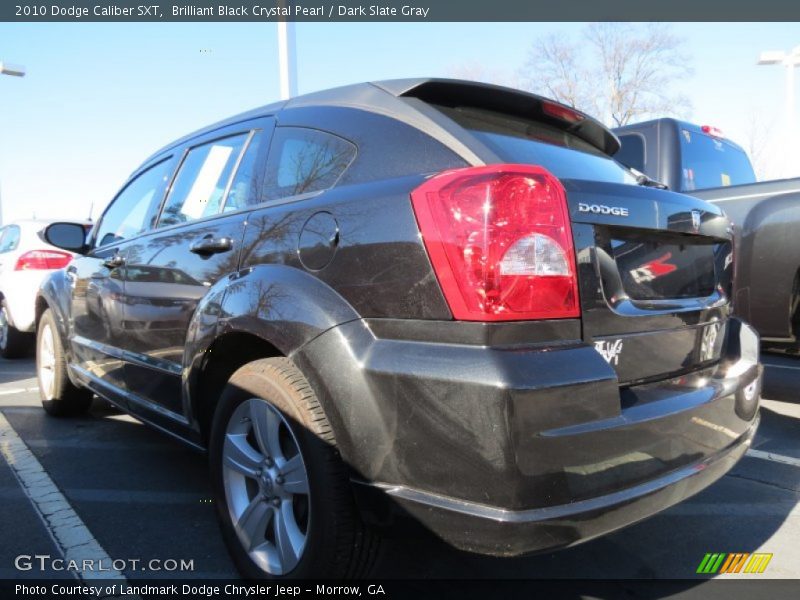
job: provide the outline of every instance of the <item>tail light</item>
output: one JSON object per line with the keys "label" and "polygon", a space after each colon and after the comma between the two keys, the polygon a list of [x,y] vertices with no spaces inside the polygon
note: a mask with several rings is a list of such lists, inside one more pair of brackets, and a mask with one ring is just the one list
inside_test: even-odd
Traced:
{"label": "tail light", "polygon": [[569,123],[579,123],[585,119],[584,115],[577,111],[562,105],[550,102],[544,101],[541,104],[542,111],[547,115]]}
{"label": "tail light", "polygon": [[580,316],[574,252],[564,188],[558,179],[542,167],[527,165],[493,165],[444,172],[428,180],[411,193],[412,202],[426,248],[446,299],[455,319],[475,321],[495,321],[570,318]]}
{"label": "tail light", "polygon": [[724,139],[724,134],[719,128],[707,125],[702,125],[701,129],[704,133],[712,137],[720,139]]}
{"label": "tail light", "polygon": [[34,250],[22,254],[18,259],[15,266],[15,271],[28,270],[51,270],[63,268],[72,260],[72,255],[68,253],[55,250]]}

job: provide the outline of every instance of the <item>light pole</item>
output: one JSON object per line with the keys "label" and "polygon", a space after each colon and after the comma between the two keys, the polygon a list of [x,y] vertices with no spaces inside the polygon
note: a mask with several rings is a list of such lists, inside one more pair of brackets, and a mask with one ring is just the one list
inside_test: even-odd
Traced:
{"label": "light pole", "polygon": [[[6,75],[18,77],[25,77],[25,69],[23,66],[10,64],[0,61],[0,75]],[[0,192],[0,226],[3,222],[2,213],[2,196]]]}
{"label": "light pole", "polygon": [[[288,21],[285,17],[277,21],[279,67],[280,79],[280,94],[283,101],[297,95],[297,76],[294,22]],[[283,8],[291,8],[291,0],[279,0],[279,6]]]}
{"label": "light pole", "polygon": [[785,130],[785,155],[786,166],[791,169],[796,168],[792,163],[795,157],[793,150],[797,147],[796,136],[795,82],[794,69],[800,65],[800,44],[788,52],[780,51],[764,51],[759,55],[758,65],[783,65],[786,69],[785,112],[786,125]]}

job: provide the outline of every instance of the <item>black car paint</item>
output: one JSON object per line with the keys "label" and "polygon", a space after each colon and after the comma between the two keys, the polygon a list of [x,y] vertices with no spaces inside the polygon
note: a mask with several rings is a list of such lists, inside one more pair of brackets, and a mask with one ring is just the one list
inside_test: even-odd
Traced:
{"label": "black car paint", "polygon": [[[414,97],[397,97],[419,88],[440,98],[445,82],[408,81],[361,85],[312,95],[243,115],[181,140],[150,158],[146,164],[177,155],[184,147],[224,131],[244,131],[274,118],[277,126],[303,126],[341,135],[358,145],[358,156],[335,188],[147,233],[114,247],[91,251],[67,270],[53,274],[43,285],[39,313],[47,306],[54,310],[75,380],[150,423],[200,448],[205,446],[215,380],[209,374],[229,350],[225,340],[255,348],[256,341],[293,360],[307,376],[329,416],[365,516],[381,524],[396,510],[407,512],[460,548],[504,555],[567,545],[641,519],[716,481],[743,453],[757,427],[757,411],[740,409],[740,390],[760,375],[750,339],[746,357],[740,347],[741,324],[730,316],[729,274],[723,266],[718,287],[709,298],[642,302],[608,293],[617,284],[602,267],[603,238],[616,227],[691,240],[696,235],[725,247],[731,242],[728,224],[718,207],[655,188],[565,180],[578,262],[582,318],[539,322],[465,323],[453,321],[420,237],[408,194],[430,174],[466,165],[499,162],[490,150]],[[178,327],[133,337],[121,327],[85,332],[98,340],[75,340],[92,318],[75,312],[73,289],[113,279],[103,262],[115,253],[149,266],[176,263],[204,289],[181,299],[189,307]],[[233,251],[209,259],[186,253],[190,242],[210,234],[234,239]],[[628,208],[629,218],[581,213],[578,203],[601,201]],[[616,339],[633,348],[611,365],[592,345]],[[707,362],[699,360],[700,342],[708,324],[722,328]],[[461,82],[454,89],[489,97],[496,88]],[[518,111],[530,97],[506,90],[500,95]],[[614,141],[589,123],[589,136],[610,148]],[[701,216],[697,229],[683,215],[694,210]],[[320,222],[326,235],[305,228]]]}

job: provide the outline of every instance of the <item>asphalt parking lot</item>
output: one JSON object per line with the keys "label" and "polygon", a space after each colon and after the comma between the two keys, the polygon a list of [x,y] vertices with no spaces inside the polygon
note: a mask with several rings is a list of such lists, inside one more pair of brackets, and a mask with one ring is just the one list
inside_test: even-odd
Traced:
{"label": "asphalt parking lot", "polygon": [[[559,552],[514,559],[488,559],[458,552],[420,532],[406,539],[389,540],[377,568],[376,577],[453,578],[694,578],[697,567],[706,552],[766,552],[774,555],[763,575],[726,575],[721,577],[800,578],[800,400],[800,359],[767,355],[761,426],[752,450],[734,470],[704,492],[651,519],[611,535]],[[210,495],[204,457],[96,400],[89,418],[61,420],[46,417],[40,407],[32,360],[0,361],[0,420],[8,423],[0,445],[9,443],[10,435],[30,451],[107,556],[116,559],[192,559],[194,571],[181,573],[180,577],[225,578],[236,576],[218,531]],[[9,453],[0,453],[0,532],[0,579],[64,576],[53,569],[20,571],[15,568],[15,556],[42,554],[60,556],[52,532],[9,465]],[[175,575],[128,568],[122,574],[129,579]],[[94,547],[79,539],[74,552]]]}

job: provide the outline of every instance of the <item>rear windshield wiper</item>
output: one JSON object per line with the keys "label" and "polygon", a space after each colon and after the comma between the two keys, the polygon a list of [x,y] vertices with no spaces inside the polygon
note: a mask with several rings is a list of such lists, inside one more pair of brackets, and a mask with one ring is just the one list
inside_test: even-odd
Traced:
{"label": "rear windshield wiper", "polygon": [[628,169],[634,176],[638,185],[660,189],[668,189],[667,185],[663,183],[653,179],[649,177],[643,173],[631,167],[627,167]]}

